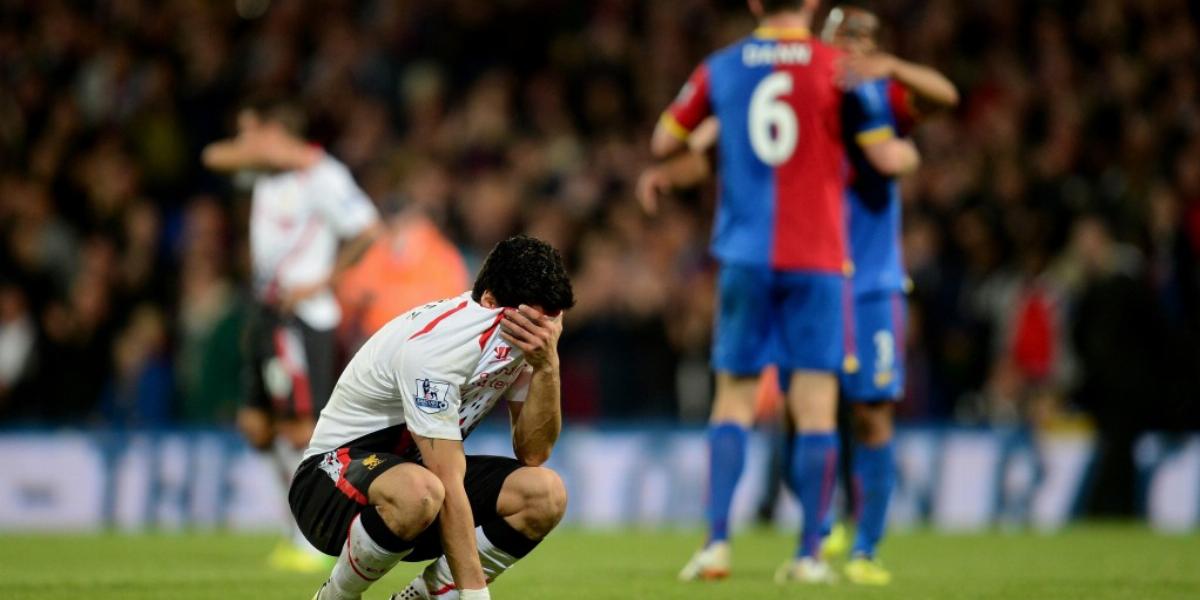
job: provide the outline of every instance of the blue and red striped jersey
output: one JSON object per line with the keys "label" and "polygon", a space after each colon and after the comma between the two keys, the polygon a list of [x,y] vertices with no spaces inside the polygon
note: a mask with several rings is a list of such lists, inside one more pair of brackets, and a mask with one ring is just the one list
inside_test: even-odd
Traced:
{"label": "blue and red striped jersey", "polygon": [[836,83],[835,63],[841,52],[812,38],[805,29],[775,30],[762,27],[751,35],[713,54],[700,65],[663,116],[665,127],[684,138],[710,115],[716,115],[720,123],[718,150],[719,200],[712,243],[713,254],[723,262],[767,266],[777,269],[843,273],[847,261],[845,191],[848,171],[842,135],[843,92]]}
{"label": "blue and red striped jersey", "polygon": [[843,105],[843,122],[858,124],[845,130],[845,143],[852,170],[846,193],[848,202],[850,254],[854,267],[853,283],[856,295],[884,291],[900,291],[904,289],[906,280],[901,257],[901,228],[902,206],[897,178],[877,172],[868,160],[861,148],[906,134],[911,128],[915,116],[907,90],[890,79],[880,79],[861,84],[849,93]]}

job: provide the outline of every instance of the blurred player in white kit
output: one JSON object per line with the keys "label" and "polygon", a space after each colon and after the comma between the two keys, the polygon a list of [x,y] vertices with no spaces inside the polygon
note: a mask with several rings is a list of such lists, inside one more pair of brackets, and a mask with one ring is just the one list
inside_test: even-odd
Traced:
{"label": "blurred player in white kit", "polygon": [[[364,253],[381,229],[378,211],[342,163],[301,137],[304,125],[303,112],[286,101],[267,98],[249,101],[238,114],[238,134],[233,138],[212,143],[202,152],[205,166],[215,171],[252,174],[253,186],[250,231],[254,304],[245,333],[247,389],[237,423],[249,444],[273,457],[286,488],[312,435],[316,417],[330,397],[334,378],[334,331],[341,319],[341,311],[332,291],[340,275]],[[329,560],[310,546],[294,525],[289,525],[288,541],[280,542],[268,559],[274,568],[304,572],[324,570]]]}

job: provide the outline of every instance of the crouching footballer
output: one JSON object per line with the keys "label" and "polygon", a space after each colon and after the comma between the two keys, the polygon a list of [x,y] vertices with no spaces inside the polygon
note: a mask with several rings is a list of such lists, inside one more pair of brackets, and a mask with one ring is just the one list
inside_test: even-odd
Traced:
{"label": "crouching footballer", "polygon": [[[574,305],[573,293],[560,256],[549,244],[521,235],[500,243],[490,252],[470,292],[415,309],[392,320],[364,344],[343,372],[316,425],[314,435],[289,492],[289,503],[300,529],[315,547],[338,558],[329,578],[317,592],[314,600],[354,600],[400,561],[432,561],[424,572],[391,599],[489,599],[488,584],[533,550],[558,523],[566,510],[566,491],[558,475],[544,467],[561,429],[559,360],[556,347],[562,328],[562,311]],[[508,401],[515,458],[466,455],[462,441],[502,398]]]}

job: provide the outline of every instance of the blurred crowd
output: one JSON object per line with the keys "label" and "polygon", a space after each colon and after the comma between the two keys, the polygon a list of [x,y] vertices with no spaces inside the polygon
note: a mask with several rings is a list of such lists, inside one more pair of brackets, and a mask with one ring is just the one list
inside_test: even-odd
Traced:
{"label": "blurred crowd", "polygon": [[[95,422],[132,426],[229,421],[241,391],[239,341],[246,303],[248,190],[200,169],[199,149],[231,132],[239,100],[261,92],[291,93],[310,113],[310,138],[347,164],[387,217],[423,212],[458,246],[471,273],[493,243],[522,230],[561,248],[572,270],[580,305],[569,316],[562,345],[566,410],[572,419],[704,419],[709,399],[708,355],[715,266],[706,252],[713,202],[711,189],[675,197],[653,220],[642,215],[631,193],[656,119],[698,60],[754,28],[740,0],[462,0],[394,2],[389,0],[0,0],[0,420],[12,422]],[[906,261],[913,280],[908,349],[909,387],[900,418],[988,423],[1063,423],[1082,413],[1104,426],[1180,429],[1200,426],[1200,13],[1186,0],[1063,0],[1059,1],[895,0],[879,3],[888,34],[884,45],[898,55],[943,69],[960,86],[965,102],[952,114],[929,114],[916,132],[924,166],[904,181]]]}

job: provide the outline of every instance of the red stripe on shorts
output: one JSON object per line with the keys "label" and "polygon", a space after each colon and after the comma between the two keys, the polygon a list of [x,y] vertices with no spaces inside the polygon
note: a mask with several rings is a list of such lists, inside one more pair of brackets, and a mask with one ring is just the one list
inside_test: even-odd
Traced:
{"label": "red stripe on shorts", "polygon": [[283,361],[292,379],[292,395],[294,402],[294,411],[297,416],[312,416],[312,397],[310,380],[307,375],[307,364],[300,360],[289,351],[289,347],[286,341],[286,329],[282,327],[276,329],[274,338],[277,356]]}
{"label": "red stripe on shorts", "polygon": [[844,344],[843,353],[844,357],[857,357],[856,317],[853,284],[851,278],[847,277],[844,281],[842,299],[844,332]]}
{"label": "red stripe on shorts", "polygon": [[357,503],[363,505],[367,504],[367,498],[348,481],[345,476],[351,461],[347,448],[342,448],[337,451],[337,457],[341,466],[336,484],[337,489],[345,495]]}

